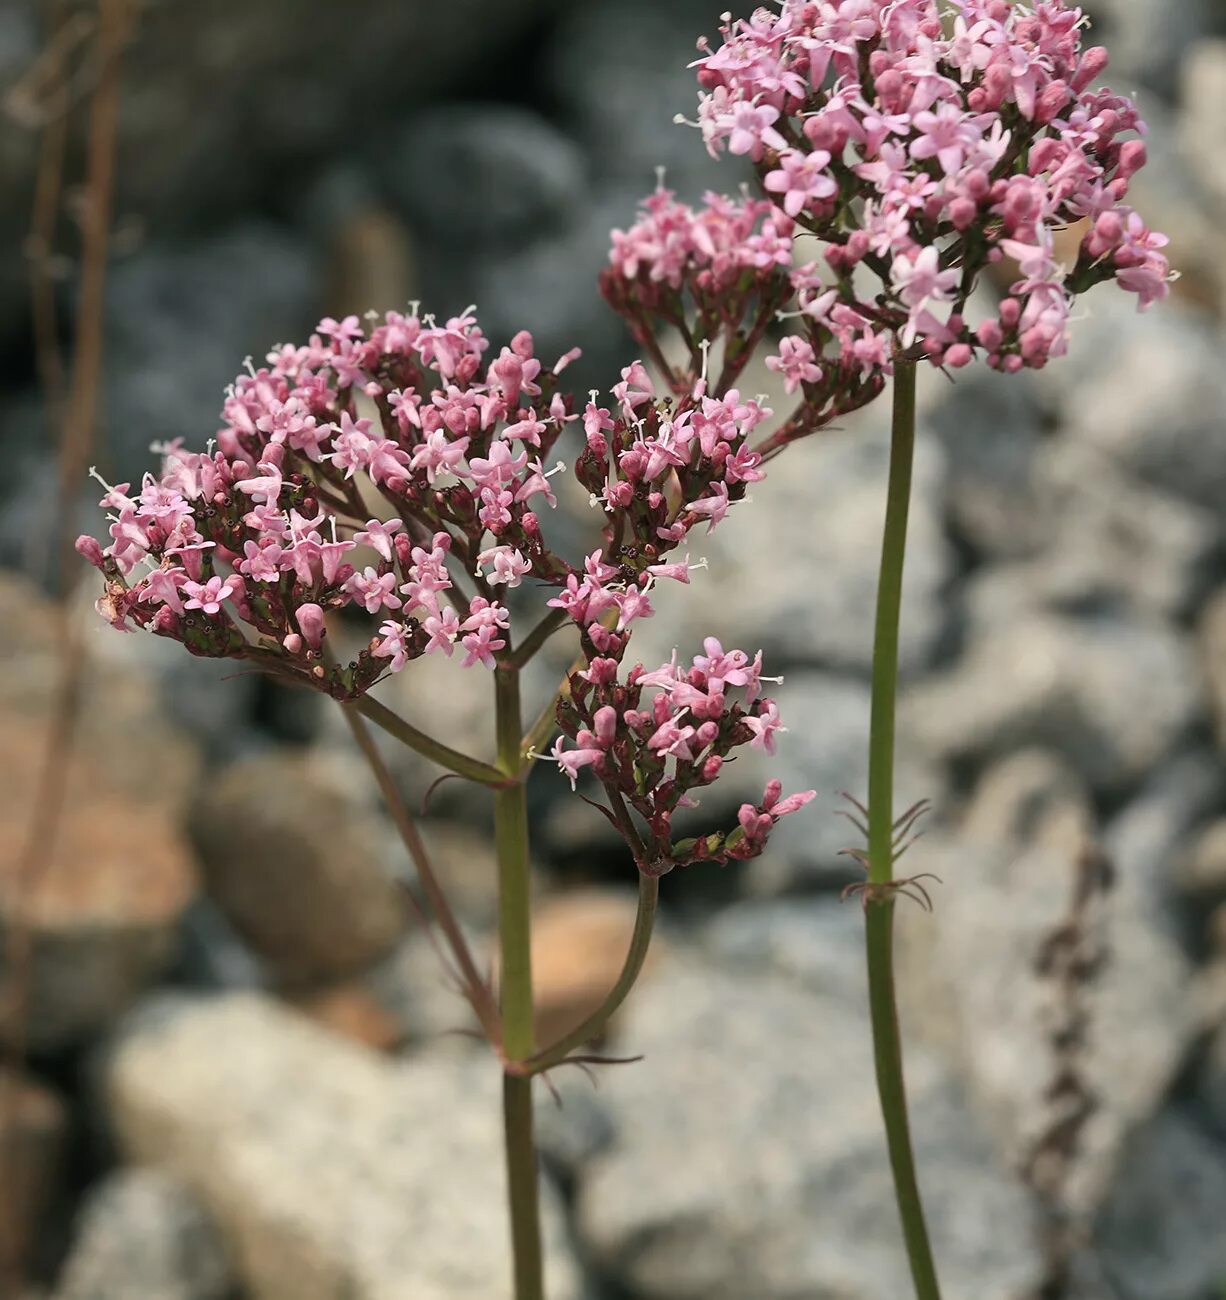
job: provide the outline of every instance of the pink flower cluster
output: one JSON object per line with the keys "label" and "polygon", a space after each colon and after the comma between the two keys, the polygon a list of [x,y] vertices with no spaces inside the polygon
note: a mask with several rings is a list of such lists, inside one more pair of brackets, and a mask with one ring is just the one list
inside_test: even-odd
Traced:
{"label": "pink flower cluster", "polygon": [[[323,321],[307,346],[277,348],[263,368],[238,377],[223,406],[224,425],[205,454],[169,444],[160,476],[147,475],[139,490],[108,486],[101,504],[111,512],[109,546],[82,537],[78,547],[109,579],[99,608],[117,628],[135,624],[180,640],[196,653],[251,658],[267,668],[309,679],[342,697],[360,694],[382,674],[426,653],[464,652],[463,664],[492,666],[504,646],[509,614],[495,598],[497,586],[517,586],[529,572],[548,582],[564,579],[569,568],[543,548],[536,510],[556,503],[543,460],[573,413],[553,388],[572,352],[547,371],[533,355],[532,338],[523,332],[487,366],[482,358],[489,345],[470,314],[444,324],[390,312],[367,338],[355,317]],[[350,606],[381,617],[379,632],[353,664],[328,669],[323,662],[324,612]],[[475,592],[462,595],[447,568],[451,562],[469,572]],[[370,519],[372,502],[382,502],[387,517]]]}
{"label": "pink flower cluster", "polygon": [[[511,649],[511,615],[497,596],[530,578],[546,592],[537,635],[568,622],[579,627],[591,679],[609,687],[637,621],[653,614],[652,591],[662,579],[684,582],[706,562],[669,558],[695,528],[713,530],[764,471],[750,438],[771,412],[730,388],[713,397],[702,379],[680,400],[659,398],[641,362],[625,368],[608,407],[591,397],[582,411],[556,390],[557,376],[577,353],[569,353],[547,371],[535,357],[531,336],[522,332],[487,365],[487,342],[470,313],[445,323],[391,312],[367,334],[355,318],[324,320],[306,347],[281,347],[234,382],[223,406],[223,427],[203,454],[165,445],[160,475],[106,489],[101,505],[109,511],[109,545],[82,536],[77,548],[107,579],[98,610],[117,628],[141,627],[182,642],[197,655],[239,658],[347,700],[364,694],[385,674],[432,652],[493,669]],[[592,745],[608,743],[625,766],[605,769],[616,783],[637,766],[656,782],[635,795],[634,808],[650,818],[653,863],[665,860],[668,818],[687,787],[712,781],[727,747],[748,742],[773,750],[778,710],[757,696],[759,664],[734,653],[682,680],[635,670],[629,690],[662,684],[650,730],[625,707],[594,722]],[[538,510],[557,505],[545,459],[568,425],[584,432],[574,469],[602,523],[603,545],[574,567],[544,544]],[[745,814],[755,829],[708,840],[712,857],[758,853],[774,818],[798,805],[775,794]],[[326,615],[341,610],[372,622],[365,645],[347,665],[325,654]],[[582,747],[555,755],[571,775],[588,761]],[[750,685],[745,705],[724,706],[724,684]],[[681,765],[670,786],[657,788],[665,764]]]}
{"label": "pink flower cluster", "polygon": [[[652,673],[635,664],[622,682],[617,658],[594,656],[585,670],[572,675],[569,695],[557,708],[562,733],[551,754],[574,783],[580,770],[588,767],[605,787],[611,804],[605,815],[626,833],[629,807],[648,829],[645,835],[627,834],[642,871],[659,875],[686,863],[751,858],[761,853],[776,821],[814,799],[814,790],[781,799],[781,784],[769,782],[760,805],[742,804],[737,827],[729,833],[713,832],[673,842],[672,823],[676,811],[699,806],[690,793],[714,783],[733,749],[747,744],[773,755],[778,732],[784,731],[775,702],[761,695],[761,653],[752,658],[740,650],[725,651],[718,641],[710,637],[688,671],[673,659]],[[743,698],[733,702],[734,690]]]}
{"label": "pink flower cluster", "polygon": [[[769,316],[787,305],[798,325],[771,363],[804,398],[800,424],[811,428],[871,397],[899,348],[955,368],[982,354],[998,369],[1038,368],[1064,353],[1072,298],[1100,281],[1112,279],[1146,306],[1168,293],[1166,238],[1151,231],[1126,201],[1131,178],[1145,162],[1144,126],[1131,100],[1094,87],[1108,60],[1101,47],[1081,48],[1082,12],[1057,0],[1033,4],[994,0],[937,0],[782,0],[781,6],[726,25],[717,50],[701,43],[699,127],[710,151],[747,156],[771,209],[758,200],[712,199],[697,213],[657,192],[632,230],[616,233],[604,291],[641,339],[669,325],[691,331],[691,341],[725,336],[730,355],[759,338]],[[986,269],[998,264],[1010,275],[1008,294],[985,319],[970,320],[971,296]],[[794,267],[785,247],[794,229],[823,241],[823,260]],[[711,310],[711,289],[734,279],[748,303],[721,319]],[[1081,235],[1063,266],[1056,237],[1070,227]]]}

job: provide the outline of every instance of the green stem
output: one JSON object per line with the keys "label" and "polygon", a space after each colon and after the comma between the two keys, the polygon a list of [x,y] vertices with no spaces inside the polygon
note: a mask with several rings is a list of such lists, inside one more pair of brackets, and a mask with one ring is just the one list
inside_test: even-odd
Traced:
{"label": "green stem", "polygon": [[[534,1013],[531,962],[530,867],[525,783],[519,780],[522,726],[519,670],[501,665],[495,672],[497,746],[500,769],[510,781],[495,792],[495,828],[499,876],[500,991],[503,1053],[510,1067],[527,1060],[534,1052]],[[531,1078],[521,1069],[508,1068],[504,1075],[504,1125],[516,1300],[544,1300],[539,1216],[538,1165],[534,1143]]]}
{"label": "green stem", "polygon": [[473,758],[438,741],[418,729],[378,701],[367,695],[352,702],[349,706],[414,751],[457,774],[478,783],[495,788],[502,787],[515,780],[514,775],[508,776],[506,771]]}
{"label": "green stem", "polygon": [[899,359],[895,367],[893,416],[887,505],[877,603],[872,682],[868,806],[869,890],[866,895],[866,951],[876,1074],[897,1201],[917,1300],[941,1300],[917,1179],[909,1127],[893,970],[894,894],[888,887],[893,879],[894,848],[893,784],[900,611],[915,437],[916,363]]}
{"label": "green stem", "polygon": [[514,1268],[514,1300],[543,1300],[544,1290],[538,1207],[537,1160],[534,1142],[534,1122],[531,1077],[503,1073],[503,1115]]}
{"label": "green stem", "polygon": [[578,1026],[549,1047],[533,1056],[528,1063],[532,1073],[540,1073],[561,1064],[573,1050],[597,1037],[626,998],[641,972],[651,940],[658,904],[659,878],[640,872],[638,908],[633,932],[623,967],[614,985],[600,1006]]}

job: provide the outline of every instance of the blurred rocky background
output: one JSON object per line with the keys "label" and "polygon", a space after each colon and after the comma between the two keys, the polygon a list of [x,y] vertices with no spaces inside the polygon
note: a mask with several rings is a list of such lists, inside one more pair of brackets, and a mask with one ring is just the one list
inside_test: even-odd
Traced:
{"label": "blurred rocky background", "polygon": [[[1150,162],[1135,197],[1184,272],[1171,304],[1139,317],[1122,295],[1089,298],[1068,360],[1039,375],[927,375],[908,576],[900,795],[938,808],[909,862],[941,876],[934,916],[903,908],[901,951],[913,1116],[924,1186],[950,1300],[1220,1300],[1226,1290],[1226,12],[1221,0],[1101,0],[1088,6],[1113,54],[1111,85],[1136,91],[1150,123]],[[0,1191],[0,1274],[58,1300],[486,1300],[507,1294],[495,1070],[459,1030],[468,1022],[396,883],[408,869],[345,730],[321,703],[88,622],[78,741],[66,773],[67,809],[28,914],[26,1072],[6,1080],[8,1176]],[[576,387],[609,386],[633,350],[594,289],[611,226],[628,222],[660,165],[685,197],[740,183],[673,115],[693,108],[693,40],[718,22],[715,0],[218,1],[207,5],[144,0],[124,63],[98,464],[112,480],[138,475],[154,440],[212,434],[224,386],[246,355],[306,334],[319,316],[424,302],[441,316],[473,302],[495,340],[528,326],[547,357],[581,343]],[[887,447],[881,410],[797,449],[710,547],[711,565],[643,630],[644,656],[712,634],[766,653],[784,673],[782,777],[820,794],[749,868],[667,878],[658,955],[616,1027],[614,1049],[646,1058],[588,1081],[560,1072],[561,1109],[542,1091],[551,1294],[558,1300],[895,1300],[908,1292],[873,1090],[856,905],[837,901],[848,876],[838,792],[864,789],[870,628]],[[50,601],[58,527],[54,438],[40,397],[27,289],[40,79],[53,18],[89,41],[89,5],[0,3],[0,375],[0,955],[13,956],[16,874],[55,694],[61,635]],[[555,1030],[582,1015],[619,968],[633,913],[632,868],[597,816],[546,769],[533,778],[540,1019]],[[474,937],[487,943],[496,901],[485,804],[451,782],[435,795],[424,830]],[[389,688],[402,711],[464,748],[489,753],[487,682],[424,662]],[[52,264],[65,337],[76,307],[72,193]],[[1074,996],[1056,966],[1068,917],[1083,953]],[[69,166],[80,158],[88,60],[71,111]],[[392,754],[414,807],[433,774]],[[761,773],[743,762],[727,796],[761,789]],[[1054,1258],[1067,1263],[1068,1285],[1042,1291]],[[543,698],[566,650],[533,683]]]}

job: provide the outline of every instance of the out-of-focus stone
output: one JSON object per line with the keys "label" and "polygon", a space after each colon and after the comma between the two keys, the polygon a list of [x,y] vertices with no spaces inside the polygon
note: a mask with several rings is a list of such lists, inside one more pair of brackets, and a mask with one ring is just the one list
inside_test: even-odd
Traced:
{"label": "out-of-focus stone", "polygon": [[1223,1208],[1226,1204],[1226,1147],[1196,1126],[1187,1116],[1175,1110],[1163,1112],[1143,1127],[1130,1141],[1097,1225],[1096,1235],[1105,1269],[1123,1300],[1201,1300],[1219,1290],[1226,1272],[1226,1235],[1222,1231]]}
{"label": "out-of-focus stone", "polygon": [[430,108],[410,119],[383,159],[386,183],[409,218],[425,236],[456,253],[478,247],[521,246],[551,229],[564,229],[574,221],[589,186],[585,156],[575,143],[536,113],[504,104],[450,104]]}
{"label": "out-of-focus stone", "polygon": [[[81,633],[85,656],[74,726],[74,747],[105,767],[108,784],[132,798],[180,811],[193,793],[200,766],[199,755],[178,726],[168,716],[143,658],[123,651],[141,638],[118,635],[88,608],[95,596],[91,595],[71,615],[82,620]],[[11,574],[0,572],[0,708],[12,714],[15,727],[47,726],[62,689],[65,637],[53,604],[33,585]],[[38,762],[30,749],[26,765]],[[187,659],[181,647],[175,647],[180,657]],[[14,799],[11,808],[23,807]]]}
{"label": "out-of-focus stone", "polygon": [[393,1052],[405,1043],[406,1027],[375,999],[363,983],[349,982],[292,998],[292,1004],[315,1023],[342,1037],[377,1051]]}
{"label": "out-of-focus stone", "polygon": [[278,978],[288,984],[325,980],[359,971],[386,955],[404,934],[408,920],[404,897],[385,865],[378,815],[353,804],[320,757],[288,751],[274,751],[231,765],[213,779],[192,811],[192,832],[199,849],[207,889],[212,899]]}
{"label": "out-of-focus stone", "polygon": [[213,1222],[194,1193],[176,1179],[153,1169],[129,1169],[113,1174],[90,1191],[79,1216],[76,1237],[55,1293],[55,1300],[123,1300],[124,1296],[145,1300],[226,1300],[232,1293],[233,1280],[227,1256]]}
{"label": "out-of-focus stone", "polygon": [[1198,717],[1202,706],[1201,684],[1194,657],[1178,635],[1162,623],[1119,615],[1068,617],[1040,613],[990,624],[971,643],[964,658],[950,670],[918,685],[904,697],[900,710],[900,734],[910,735],[934,756],[944,760],[988,759],[1027,745],[1045,746],[1060,753],[1099,790],[1116,791],[1136,783],[1170,753]]}
{"label": "out-of-focus stone", "polygon": [[0,1280],[12,1276],[25,1262],[44,1217],[58,1188],[67,1134],[67,1110],[58,1096],[43,1085],[0,1068],[0,1185],[5,1191],[0,1200]]}
{"label": "out-of-focus stone", "polygon": [[1188,54],[1182,70],[1182,97],[1186,107],[1179,120],[1180,141],[1187,165],[1198,176],[1219,209],[1226,212],[1226,39],[1201,40]]}
{"label": "out-of-focus stone", "polygon": [[[536,1041],[544,1047],[579,1025],[599,1006],[621,973],[634,925],[636,907],[630,893],[600,889],[582,889],[548,898],[534,909],[532,936],[533,983],[536,1007]],[[641,979],[650,977],[660,947],[654,942]]]}
{"label": "out-of-focus stone", "polygon": [[[910,1286],[895,1222],[881,1212],[892,1196],[874,1089],[866,1008],[835,994],[821,994],[746,971],[727,972],[678,952],[661,964],[660,979],[631,998],[623,1026],[624,1046],[645,1060],[602,1081],[601,1092],[617,1128],[612,1142],[579,1176],[579,1238],[617,1284],[645,1300],[740,1300],[752,1296],[839,1296],[841,1300],[897,1300]],[[1001,1300],[1028,1293],[1037,1284],[1039,1265],[1030,1210],[1023,1190],[998,1169],[949,1077],[928,1052],[912,1049],[907,1064],[917,1156],[944,1284],[952,1295]]]}
{"label": "out-of-focus stone", "polygon": [[[237,995],[207,1002],[151,1004],[116,1042],[106,1073],[106,1091],[118,1138],[129,1157],[173,1172],[198,1194],[215,1218],[245,1294],[263,1300],[487,1300],[510,1292],[496,1066],[486,1057],[419,1056],[399,1065],[326,1032],[273,1001],[253,995]],[[547,1287],[558,1300],[578,1300],[580,1273],[566,1243],[560,1207],[547,1184],[543,1203]]]}
{"label": "out-of-focus stone", "polygon": [[136,483],[151,463],[150,443],[182,437],[190,448],[201,448],[217,428],[226,387],[241,370],[245,354],[262,359],[274,343],[300,340],[317,319],[320,276],[314,252],[292,231],[258,223],[241,225],[197,244],[152,244],[115,268],[108,279],[105,320],[109,381],[105,388],[105,414],[116,476]]}
{"label": "out-of-focus stone", "polygon": [[[0,766],[5,772],[10,811],[0,829],[0,1036],[21,1036],[20,1019],[29,1044],[39,1050],[61,1048],[92,1034],[118,1015],[169,963],[177,949],[177,922],[196,890],[196,873],[175,814],[153,791],[139,799],[115,780],[109,756],[84,743],[58,763],[63,802],[58,817],[47,817],[30,857],[31,818],[38,804],[45,760],[46,725],[0,707]],[[17,969],[18,953],[26,955]]]}
{"label": "out-of-focus stone", "polygon": [[[1086,796],[1073,772],[1047,754],[1027,751],[1005,761],[985,774],[959,833],[924,840],[916,868],[935,872],[944,882],[934,916],[911,918],[901,932],[900,979],[905,1019],[955,1057],[1002,1156],[1015,1168],[1051,1119],[1045,1095],[1057,1067],[1049,1043],[1056,991],[1034,970],[1044,944],[1068,914],[1077,859],[1092,841],[1094,828]],[[1100,906],[1106,963],[1086,989],[1088,1049],[1080,1070],[1099,1103],[1084,1129],[1070,1192],[1074,1206],[1091,1210],[1106,1191],[1123,1142],[1154,1111],[1175,1076],[1198,1029],[1198,1016],[1187,994],[1190,963],[1144,887],[1126,871]]]}
{"label": "out-of-focus stone", "polygon": [[1046,539],[1042,553],[1018,563],[981,569],[966,593],[968,620],[976,630],[1011,621],[1029,607],[1073,612],[1113,607],[1166,618],[1185,617],[1204,594],[1218,553],[1220,526],[1213,513],[1164,492],[1140,486],[1118,470],[1109,458],[1070,439],[1058,439],[1035,456],[1033,492],[1025,496],[1033,524]]}
{"label": "out-of-focus stone", "polygon": [[1054,402],[1062,434],[1098,449],[1140,479],[1204,506],[1220,515],[1220,502],[1226,495],[1226,438],[1223,434],[1223,412],[1226,408],[1226,373],[1219,364],[1221,348],[1210,319],[1202,312],[1170,304],[1160,312],[1137,313],[1129,296],[1105,286],[1087,297],[1087,312],[1072,329],[1069,359],[1061,365],[1049,367],[1035,376],[1035,389]]}
{"label": "out-of-focus stone", "polygon": [[1091,42],[1105,45],[1111,53],[1111,66],[1106,79],[1119,91],[1132,92],[1140,82],[1172,98],[1177,85],[1180,66],[1190,50],[1211,26],[1212,0],[1189,0],[1165,13],[1143,0],[1091,0],[1085,6],[1094,23],[1091,33]]}
{"label": "out-of-focus stone", "polygon": [[1221,588],[1205,607],[1200,624],[1200,643],[1201,657],[1209,687],[1220,747],[1226,751],[1226,588]]}

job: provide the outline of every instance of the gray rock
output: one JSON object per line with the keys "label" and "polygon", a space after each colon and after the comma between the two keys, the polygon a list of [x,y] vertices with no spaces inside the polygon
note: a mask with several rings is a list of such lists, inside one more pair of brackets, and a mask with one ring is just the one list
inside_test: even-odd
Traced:
{"label": "gray rock", "polygon": [[866,996],[863,914],[858,904],[823,898],[765,902],[747,902],[725,909],[703,931],[700,942],[710,958],[722,968],[782,975],[822,995],[842,998],[856,1005]]}
{"label": "gray rock", "polygon": [[[349,154],[385,127],[388,117],[454,88],[470,91],[479,70],[553,7],[552,0],[459,0],[443,5],[377,0],[336,23],[334,8],[324,0],[275,0],[255,6],[236,0],[203,6],[156,0],[145,6],[125,54],[118,134],[121,142],[117,211],[138,216],[161,233],[200,227],[200,222],[275,203],[292,210],[299,184],[330,158]],[[27,2],[5,6],[0,36],[0,87],[7,89],[28,68],[43,43],[35,5]],[[6,194],[29,193],[38,140],[33,130],[8,130],[0,154]],[[30,219],[25,201],[7,204],[0,228],[4,272],[24,307],[20,242]]]}
{"label": "gray rock", "polygon": [[1069,359],[1064,364],[1046,369],[1036,377],[1037,388],[1057,407],[1061,424],[1070,436],[1093,446],[1144,480],[1218,512],[1226,489],[1226,375],[1219,363],[1221,345],[1207,319],[1196,311],[1171,304],[1158,311],[1138,313],[1129,297],[1106,285],[1086,298],[1084,317],[1073,328]]}
{"label": "gray rock", "polygon": [[409,119],[383,160],[388,187],[421,234],[456,254],[477,248],[515,248],[539,238],[543,231],[563,229],[575,221],[589,188],[586,161],[578,146],[536,113],[512,106],[453,103],[430,108]]}
{"label": "gray rock", "polygon": [[122,1300],[136,1296],[153,1300],[224,1300],[231,1293],[232,1273],[215,1226],[193,1192],[173,1178],[153,1170],[126,1170],[113,1175],[90,1191],[81,1212],[75,1240],[55,1294],[55,1300]]}
{"label": "gray rock", "polygon": [[1182,70],[1182,98],[1186,108],[1179,118],[1178,128],[1184,160],[1199,178],[1219,210],[1226,210],[1226,67],[1226,38],[1200,41],[1188,54]]}
{"label": "gray rock", "polygon": [[225,768],[210,783],[192,812],[192,832],[199,850],[207,893],[229,921],[281,981],[299,983],[351,974],[387,956],[403,935],[409,920],[404,897],[384,864],[378,818],[349,799],[322,757],[275,751]]}
{"label": "gray rock", "polygon": [[[496,1066],[487,1058],[421,1056],[398,1065],[322,1030],[273,1002],[255,995],[236,995],[209,1002],[153,1005],[133,1020],[112,1051],[106,1081],[110,1110],[122,1148],[132,1158],[173,1172],[197,1193],[215,1217],[244,1291],[255,1300],[333,1300],[342,1293],[356,1300],[481,1300],[510,1291]],[[563,1300],[581,1295],[581,1277],[565,1241],[560,1209],[547,1184],[543,1205],[549,1294]]]}
{"label": "gray rock", "polygon": [[923,373],[919,389],[920,419],[937,436],[946,454],[944,505],[953,532],[979,556],[992,559],[1024,557],[1040,551],[1048,539],[1036,498],[1035,457],[1042,444],[1042,414],[1029,373],[1006,377],[983,366],[961,371],[953,384],[940,375]]}
{"label": "gray rock", "polygon": [[[618,1126],[615,1142],[579,1180],[578,1220],[580,1239],[611,1278],[645,1300],[741,1300],[748,1296],[838,1296],[847,1300],[894,1300],[909,1289],[880,1129],[865,1010],[840,996],[805,991],[743,971],[730,974],[690,957],[674,956],[656,984],[631,1001],[625,1028],[626,1048],[645,1054],[644,1062],[608,1075],[601,1088]],[[1004,1300],[1036,1285],[1037,1269],[1029,1205],[1018,1187],[994,1167],[979,1132],[960,1109],[957,1090],[930,1055],[912,1050],[907,1069],[920,1174],[948,1293]]]}
{"label": "gray rock", "polygon": [[1110,821],[1103,831],[1103,843],[1118,873],[1150,904],[1154,918],[1170,915],[1180,861],[1188,851],[1194,832],[1220,805],[1226,786],[1226,775],[1215,753],[1195,750],[1165,764],[1152,775],[1133,801]]}
{"label": "gray rock", "polygon": [[1170,96],[1176,87],[1180,64],[1190,48],[1209,28],[1212,0],[1191,0],[1165,16],[1144,0],[1092,0],[1085,6],[1094,22],[1090,37],[1093,43],[1106,45],[1111,54],[1111,65],[1106,78],[1118,91],[1132,92],[1138,81]]}
{"label": "gray rock", "polygon": [[1213,513],[1156,489],[1142,487],[1117,468],[1107,456],[1065,437],[1043,448],[1036,457],[1033,492],[1021,494],[1031,510],[1031,525],[1044,534],[1043,552],[1021,562],[978,571],[964,594],[969,621],[979,630],[1010,619],[1029,607],[1067,611],[1118,608],[1165,618],[1180,618],[1189,613],[1203,596],[1217,558],[1220,526]]}
{"label": "gray rock", "polygon": [[1105,1267],[1124,1300],[1198,1300],[1219,1292],[1226,1273],[1226,1239],[1221,1230],[1226,1197],[1226,1146],[1214,1141],[1177,1110],[1163,1112],[1136,1134],[1129,1146],[1097,1228],[1098,1243]]}
{"label": "gray rock", "polygon": [[109,279],[105,317],[108,370],[112,378],[106,387],[105,417],[111,436],[115,475],[122,480],[135,480],[152,466],[149,443],[181,437],[192,447],[201,447],[217,428],[225,388],[241,370],[245,354],[261,360],[275,343],[301,340],[316,322],[319,274],[310,250],[288,231],[261,224],[248,224],[192,246],[151,245],[115,268]]}
{"label": "gray rock", "polygon": [[[905,1014],[929,1039],[958,1054],[961,1072],[1003,1158],[1015,1167],[1050,1120],[1045,1094],[1055,1068],[1048,1040],[1057,1007],[1054,990],[1034,972],[1042,945],[1068,913],[1075,861],[1094,835],[1090,812],[1075,776],[1048,755],[1029,752],[1003,762],[984,777],[959,834],[926,840],[923,865],[944,880],[933,917],[916,918],[903,929],[900,986],[904,990]],[[1102,935],[1108,962],[1087,989],[1088,1047],[1081,1072],[1100,1104],[1086,1127],[1070,1187],[1071,1205],[1083,1212],[1096,1206],[1110,1182],[1123,1142],[1156,1110],[1198,1031],[1197,1012],[1186,992],[1191,967],[1146,892],[1123,870],[1103,906]]]}
{"label": "gray rock", "polygon": [[1046,746],[1062,754],[1097,790],[1116,791],[1136,784],[1174,749],[1201,713],[1202,689],[1195,659],[1182,639],[1161,622],[1120,615],[1070,617],[1038,613],[989,624],[969,645],[965,656],[955,667],[920,684],[905,695],[900,708],[900,730],[935,757],[946,760],[987,759],[1026,745]]}

